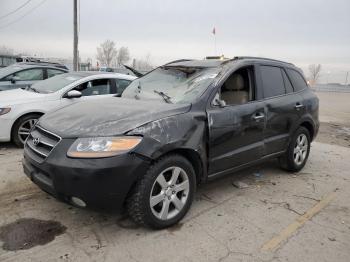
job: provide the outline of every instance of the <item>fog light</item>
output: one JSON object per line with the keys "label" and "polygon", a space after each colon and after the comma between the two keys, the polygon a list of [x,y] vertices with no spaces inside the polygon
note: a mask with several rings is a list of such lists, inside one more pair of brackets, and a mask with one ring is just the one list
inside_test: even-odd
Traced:
{"label": "fog light", "polygon": [[81,199],[76,197],[71,197],[71,202],[77,206],[82,207],[86,207],[86,203]]}

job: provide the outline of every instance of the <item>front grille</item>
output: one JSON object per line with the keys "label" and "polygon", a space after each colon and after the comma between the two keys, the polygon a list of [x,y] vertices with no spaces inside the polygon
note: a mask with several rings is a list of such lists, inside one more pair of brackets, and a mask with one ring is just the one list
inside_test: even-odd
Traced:
{"label": "front grille", "polygon": [[37,125],[34,128],[30,133],[26,141],[26,146],[35,160],[38,162],[42,162],[48,157],[51,152],[60,141],[61,139],[59,136],[52,133],[48,131]]}

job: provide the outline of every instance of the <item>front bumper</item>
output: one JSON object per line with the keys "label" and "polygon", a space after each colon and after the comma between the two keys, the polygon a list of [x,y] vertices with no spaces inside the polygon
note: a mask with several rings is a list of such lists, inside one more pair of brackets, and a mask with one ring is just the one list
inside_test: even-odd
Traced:
{"label": "front bumper", "polygon": [[4,117],[0,117],[0,142],[9,142],[11,139],[11,130],[13,122],[13,120],[8,118],[6,118],[3,116]]}
{"label": "front bumper", "polygon": [[70,139],[63,139],[42,163],[37,162],[31,155],[32,153],[26,146],[24,150],[23,166],[25,174],[37,185],[43,190],[61,200],[71,202],[71,198],[75,197],[84,201],[88,207],[115,210],[121,210],[129,191],[137,180],[145,173],[149,166],[148,161],[133,154],[126,154],[109,158],[93,159],[78,159],[68,158],[66,155],[67,150],[74,140]]}

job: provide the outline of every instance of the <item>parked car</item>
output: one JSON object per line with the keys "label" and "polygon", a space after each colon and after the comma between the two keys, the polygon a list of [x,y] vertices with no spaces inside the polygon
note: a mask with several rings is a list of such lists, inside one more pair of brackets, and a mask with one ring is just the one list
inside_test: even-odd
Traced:
{"label": "parked car", "polygon": [[269,59],[241,57],[228,60],[185,60],[169,63],[132,82],[123,93],[121,98],[112,98],[79,103],[47,114],[40,119],[25,144],[23,165],[25,174],[42,189],[60,199],[81,207],[111,207],[120,209],[125,206],[133,220],[140,224],[155,228],[169,227],[181,220],[190,208],[197,185],[269,159],[278,158],[282,167],[288,171],[297,172],[303,168],[309,156],[310,144],[318,132],[318,99],[308,87],[301,71],[292,64]]}
{"label": "parked car", "polygon": [[24,62],[11,65],[7,67],[0,69],[0,91],[9,90],[20,88],[24,88],[30,86],[35,83],[39,81],[47,79],[56,75],[69,72],[65,66],[59,64],[53,63],[42,63]]}
{"label": "parked car", "polygon": [[99,71],[102,72],[113,72],[123,74],[135,76],[139,76],[135,74],[133,70],[131,70],[128,68],[127,67],[123,68],[115,68],[103,66],[101,67],[100,67]]}
{"label": "parked car", "polygon": [[126,75],[111,73],[87,72],[75,72],[71,73],[61,74],[35,84],[25,89],[19,89],[0,92],[0,142],[4,142],[12,140],[17,146],[23,146],[24,142],[29,134],[30,131],[39,117],[51,110],[70,105],[76,102],[119,95],[136,77]]}

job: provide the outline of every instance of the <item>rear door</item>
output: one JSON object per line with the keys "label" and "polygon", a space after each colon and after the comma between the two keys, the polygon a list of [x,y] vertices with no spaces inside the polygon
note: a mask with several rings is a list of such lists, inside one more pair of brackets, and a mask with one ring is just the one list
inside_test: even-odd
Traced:
{"label": "rear door", "polygon": [[266,65],[260,65],[259,68],[261,85],[263,89],[263,93],[265,104],[266,126],[264,133],[264,155],[270,155],[284,151],[287,147],[289,142],[291,126],[299,119],[302,109],[302,97],[294,91],[289,78],[286,73],[284,68],[278,66]]}

